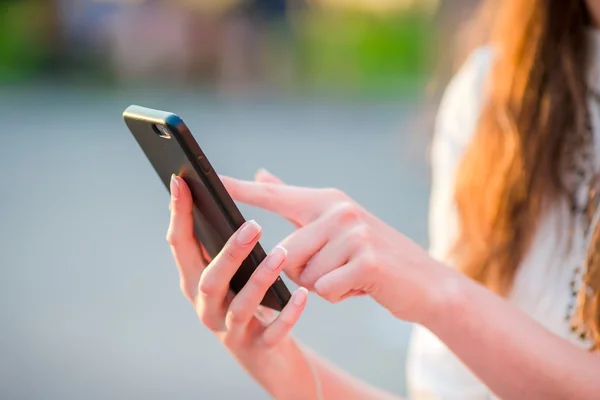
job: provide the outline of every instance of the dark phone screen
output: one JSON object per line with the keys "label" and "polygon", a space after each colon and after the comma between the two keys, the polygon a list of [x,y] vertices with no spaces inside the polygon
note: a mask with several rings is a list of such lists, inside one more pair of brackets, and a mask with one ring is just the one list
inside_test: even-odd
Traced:
{"label": "dark phone screen", "polygon": [[[125,121],[156,172],[169,191],[171,175],[176,174],[184,179],[191,191],[194,203],[193,214],[196,237],[202,243],[211,260],[219,253],[237,228],[228,218],[228,214],[221,205],[209,184],[199,175],[176,137],[166,138],[157,135],[150,122],[131,119]],[[238,293],[243,287],[264,257],[264,252],[258,244],[253,252],[242,264],[231,281],[230,286],[234,293]],[[273,291],[269,291],[263,300],[263,305],[280,310],[282,300],[278,300]],[[281,289],[284,296],[290,296],[284,285]],[[179,133],[171,132],[176,135]],[[278,282],[282,283],[279,278]]]}
{"label": "dark phone screen", "polygon": [[[190,189],[194,202],[193,214],[194,222],[194,229],[197,237],[205,249],[210,261],[222,250],[228,240],[235,232],[231,222],[213,194],[211,189],[199,175],[183,154],[185,160],[179,165],[177,174],[183,178]],[[230,286],[234,293],[238,293],[250,278],[255,269],[262,260],[258,258],[254,251],[242,264],[230,282]],[[266,301],[272,300],[272,293],[268,292]]]}
{"label": "dark phone screen", "polygon": [[212,259],[218,254],[234,231],[211,192],[190,162],[187,156],[175,137],[168,138],[160,137],[148,122],[131,120],[127,122],[148,159],[168,190],[170,186],[171,175],[176,174],[184,179],[190,189],[195,204],[193,213],[194,221],[194,228],[197,236]]}
{"label": "dark phone screen", "polygon": [[195,234],[205,249],[211,260],[222,250],[228,240],[235,231],[231,226],[231,222],[227,220],[226,216],[220,206],[216,201],[210,190],[202,179],[191,165],[182,165],[177,175],[183,178],[190,189],[194,202],[193,214]]}
{"label": "dark phone screen", "polygon": [[[124,113],[126,124],[165,186],[169,191],[172,174],[176,174],[183,178],[190,189],[194,203],[193,214],[195,236],[204,247],[210,259],[214,258],[223,248],[229,239],[245,220],[223,187],[214,171],[210,171],[210,166],[206,159],[195,168],[195,163],[203,154],[188,129],[179,118],[172,114],[131,105]],[[244,286],[266,254],[258,243],[248,258],[246,258],[231,280],[230,287],[234,293],[238,293]],[[290,300],[291,294],[279,276],[260,304],[279,311]],[[161,129],[156,129],[154,123],[160,123],[159,127],[164,127],[167,120],[171,121],[165,134],[161,135]]]}
{"label": "dark phone screen", "polygon": [[[194,227],[196,236],[204,247],[211,261],[221,251],[231,236],[235,233],[235,229],[213,194],[211,189],[199,175],[180,148],[180,154],[172,160],[176,162],[169,166],[172,171],[184,179],[191,191],[194,203],[193,211]],[[248,280],[261,260],[257,260],[256,255],[251,255],[242,264],[233,278],[230,286],[235,293],[239,292]],[[166,187],[170,185],[170,174],[165,182]]]}

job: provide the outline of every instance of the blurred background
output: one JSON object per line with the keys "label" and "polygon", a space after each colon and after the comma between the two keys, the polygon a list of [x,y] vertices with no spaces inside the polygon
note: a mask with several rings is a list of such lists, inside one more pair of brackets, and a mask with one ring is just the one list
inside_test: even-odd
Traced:
{"label": "blurred background", "polygon": [[[391,225],[427,247],[427,213],[429,189],[427,150],[440,93],[469,42],[461,32],[479,0],[103,0],[0,0],[0,175],[3,181],[0,214],[0,398],[5,399],[267,399],[267,395],[242,370],[197,319],[179,292],[177,273],[164,238],[168,221],[168,195],[122,122],[121,112],[132,103],[178,113],[187,123],[219,172],[248,179],[262,166],[295,185],[337,186]],[[368,299],[352,299],[333,307],[313,296],[294,334],[339,365],[371,383],[399,394],[405,394],[404,361],[411,325],[396,320]],[[265,229],[263,244],[268,249],[294,229],[276,216],[241,205],[244,216],[258,220]]]}

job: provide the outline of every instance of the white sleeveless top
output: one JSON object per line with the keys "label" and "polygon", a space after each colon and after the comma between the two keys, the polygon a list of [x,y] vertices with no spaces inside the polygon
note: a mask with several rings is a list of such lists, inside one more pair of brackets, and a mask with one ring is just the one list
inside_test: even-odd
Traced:
{"label": "white sleeveless top", "polygon": [[[447,253],[457,236],[457,224],[456,211],[453,201],[456,168],[474,132],[483,101],[486,79],[492,66],[493,52],[491,48],[485,47],[475,51],[451,81],[443,97],[436,121],[435,133],[431,150],[432,174],[432,189],[430,203],[430,255],[448,263]],[[581,265],[585,254],[585,245],[581,218],[575,217],[575,231],[572,246],[568,247],[569,222],[573,217],[566,200],[543,217],[529,252],[520,265],[509,300],[555,334],[578,345],[589,346],[577,333],[572,332],[568,315],[573,291],[579,287],[581,273],[575,273]],[[407,368],[407,380],[408,392],[410,399],[479,400],[494,398],[490,392],[437,337],[421,326],[415,326],[408,353]],[[591,98],[589,104],[593,130],[595,159],[600,161],[600,104]],[[600,33],[592,32],[595,53],[593,65],[600,65]],[[590,86],[597,90],[600,86],[600,75],[593,69],[590,78]],[[579,194],[583,198],[587,197],[587,187],[582,187]]]}

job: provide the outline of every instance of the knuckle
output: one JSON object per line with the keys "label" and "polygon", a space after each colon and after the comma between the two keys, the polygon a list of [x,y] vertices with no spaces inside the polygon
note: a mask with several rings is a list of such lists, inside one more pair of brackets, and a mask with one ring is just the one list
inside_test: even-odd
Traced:
{"label": "knuckle", "polygon": [[305,269],[307,267],[303,266],[291,265],[286,265],[284,269],[285,273],[288,277],[290,279],[295,282],[299,282],[302,275],[302,273]]}
{"label": "knuckle", "polygon": [[279,342],[275,339],[270,338],[272,337],[265,337],[261,339],[260,344],[261,344],[263,348],[270,349],[275,348],[278,343]]}
{"label": "knuckle", "polygon": [[242,307],[233,301],[226,315],[226,325],[229,329],[234,328],[242,324],[244,320],[244,313]]}
{"label": "knuckle", "polygon": [[322,281],[317,284],[314,285],[314,291],[321,297],[325,299],[327,299],[329,296],[331,292],[331,285],[327,284],[323,284],[323,282]]}
{"label": "knuckle", "polygon": [[335,304],[338,302],[337,297],[335,294],[335,293],[329,291],[319,295],[326,301],[331,304]]}
{"label": "knuckle", "polygon": [[301,274],[298,279],[300,285],[306,288],[311,288],[314,286],[315,280],[313,277],[308,274]]}
{"label": "knuckle", "polygon": [[261,195],[263,200],[269,200],[274,198],[280,195],[279,187],[275,184],[271,183],[267,184],[265,184],[262,191],[261,190]]}
{"label": "knuckle", "polygon": [[282,314],[279,318],[277,322],[278,325],[277,328],[278,335],[272,335],[270,338],[270,343],[267,343],[271,346],[277,345],[284,333],[290,332],[293,328],[295,324],[295,321],[292,315],[284,315]]}
{"label": "knuckle", "polygon": [[250,289],[253,291],[264,291],[273,283],[274,279],[272,270],[267,272],[265,268],[261,268],[255,272],[251,277],[247,284],[250,285]]}
{"label": "knuckle", "polygon": [[347,196],[342,190],[335,188],[325,188],[327,189],[323,189],[323,193],[325,194],[327,198],[331,199],[337,202],[347,200]]}
{"label": "knuckle", "polygon": [[312,288],[319,277],[315,272],[315,270],[320,270],[314,260],[310,262],[310,268],[308,262],[299,275],[297,280],[300,285],[309,289]]}
{"label": "knuckle", "polygon": [[355,223],[361,220],[361,214],[360,210],[358,206],[352,202],[348,201],[342,201],[344,202],[337,203],[334,209],[334,217],[338,223],[344,224],[346,225]]}
{"label": "knuckle", "polygon": [[211,279],[211,274],[206,273],[201,275],[200,281],[198,285],[198,292],[206,296],[211,296],[215,295],[217,290],[217,286],[214,281],[214,279]]}
{"label": "knuckle", "polygon": [[288,331],[292,329],[294,327],[295,323],[293,319],[288,317],[283,317],[281,320],[281,325],[283,330],[287,332]]}
{"label": "knuckle", "polygon": [[277,334],[276,334],[272,332],[268,332],[258,337],[257,343],[260,347],[268,349],[272,349],[276,347],[280,341],[280,336],[278,331]]}
{"label": "knuckle", "polygon": [[370,239],[371,235],[371,229],[369,225],[365,224],[361,224],[353,229],[354,236],[355,236],[365,242],[366,242]]}
{"label": "knuckle", "polygon": [[170,227],[167,232],[166,236],[166,240],[170,245],[174,247],[178,247],[184,245],[186,245],[192,242],[192,236],[186,233],[181,231],[180,229],[176,229],[172,227]]}
{"label": "knuckle", "polygon": [[173,246],[177,245],[179,240],[178,236],[173,228],[169,228],[166,235],[166,241],[172,246]]}
{"label": "knuckle", "polygon": [[218,321],[214,321],[216,320],[210,315],[206,312],[199,312],[198,315],[200,320],[202,324],[212,331],[217,331],[219,327]]}
{"label": "knuckle", "polygon": [[322,298],[327,300],[327,299],[329,295],[329,289],[325,287],[320,286],[318,287],[314,287],[315,292]]}
{"label": "knuckle", "polygon": [[379,267],[379,262],[377,258],[376,253],[370,249],[366,249],[360,256],[360,267],[363,273],[365,273],[369,275],[376,272]]}
{"label": "knuckle", "polygon": [[240,339],[239,339],[238,335],[232,334],[230,331],[223,336],[222,341],[225,347],[232,349],[238,347],[240,343]]}
{"label": "knuckle", "polygon": [[264,205],[272,203],[274,199],[276,199],[281,195],[280,190],[280,184],[268,182],[263,182],[261,185],[261,190],[257,192],[253,196],[253,202]]}
{"label": "knuckle", "polygon": [[363,224],[355,227],[349,234],[349,241],[351,246],[356,249],[359,248],[364,248],[368,247],[368,245],[370,238],[370,226]]}
{"label": "knuckle", "polygon": [[212,324],[212,320],[207,314],[207,313],[201,311],[201,312],[198,313],[199,320],[200,320],[202,324],[210,328],[210,327]]}
{"label": "knuckle", "polygon": [[239,258],[238,255],[239,251],[237,251],[237,248],[233,240],[231,240],[226,243],[221,252],[222,256],[225,260],[227,262],[235,262]]}

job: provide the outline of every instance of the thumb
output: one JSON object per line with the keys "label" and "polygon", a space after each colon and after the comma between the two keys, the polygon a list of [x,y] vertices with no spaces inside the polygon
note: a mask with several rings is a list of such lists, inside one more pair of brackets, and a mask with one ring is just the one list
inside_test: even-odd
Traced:
{"label": "thumb", "polygon": [[255,175],[255,181],[258,182],[263,183],[280,184],[284,184],[283,180],[282,180],[276,176],[265,169],[261,168],[262,169],[259,169]]}

